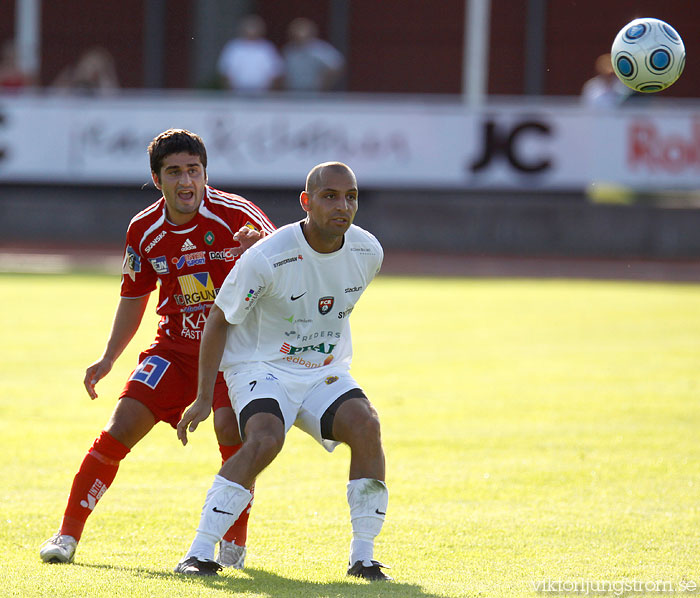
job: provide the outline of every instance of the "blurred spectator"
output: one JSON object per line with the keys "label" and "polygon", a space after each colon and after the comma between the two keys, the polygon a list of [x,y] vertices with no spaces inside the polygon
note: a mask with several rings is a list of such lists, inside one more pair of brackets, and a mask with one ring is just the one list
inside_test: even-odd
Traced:
{"label": "blurred spectator", "polygon": [[583,86],[581,94],[581,98],[584,104],[592,107],[603,108],[609,108],[619,106],[632,94],[632,90],[623,84],[616,76],[613,69],[610,54],[602,54],[596,59],[595,64],[596,76],[588,80]]}
{"label": "blurred spectator", "polygon": [[0,52],[0,87],[4,90],[15,90],[35,85],[35,78],[30,74],[22,70],[18,62],[15,40],[10,39],[3,42]]}
{"label": "blurred spectator", "polygon": [[285,88],[292,91],[316,92],[332,90],[342,74],[345,62],[343,55],[329,43],[318,38],[318,27],[314,22],[306,18],[301,17],[292,20],[287,29],[288,42],[283,49],[283,55],[285,67]]}
{"label": "blurred spectator", "polygon": [[225,81],[226,87],[235,91],[247,93],[259,93],[280,87],[283,70],[283,65],[279,53],[273,44],[265,38],[266,28],[264,21],[258,15],[249,15],[243,19],[240,25],[238,37],[231,40],[224,46],[218,61],[218,71]]}
{"label": "blurred spectator", "polygon": [[62,70],[52,84],[53,87],[77,93],[90,95],[108,93],[120,87],[113,57],[106,49],[98,46],[88,50],[80,57],[76,63],[68,66]]}

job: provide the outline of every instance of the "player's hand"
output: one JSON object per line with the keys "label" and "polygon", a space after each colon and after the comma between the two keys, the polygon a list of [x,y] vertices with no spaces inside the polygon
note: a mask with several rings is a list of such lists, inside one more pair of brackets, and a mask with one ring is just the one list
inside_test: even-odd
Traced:
{"label": "player's hand", "polygon": [[239,229],[233,236],[234,240],[240,243],[240,246],[231,249],[234,256],[239,256],[267,234],[265,231],[260,231],[254,230],[245,226]]}
{"label": "player's hand", "polygon": [[113,366],[113,361],[106,358],[102,358],[87,368],[84,380],[84,385],[91,399],[94,399],[98,397],[95,387],[98,381],[105,377],[111,370]]}
{"label": "player's hand", "polygon": [[184,446],[188,443],[187,432],[194,432],[200,423],[207,419],[211,411],[212,401],[203,400],[198,398],[184,413],[177,425],[177,436]]}

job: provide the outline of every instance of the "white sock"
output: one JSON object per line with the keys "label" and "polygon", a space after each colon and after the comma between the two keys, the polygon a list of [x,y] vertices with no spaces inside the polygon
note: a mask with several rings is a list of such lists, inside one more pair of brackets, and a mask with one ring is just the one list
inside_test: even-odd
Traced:
{"label": "white sock", "polygon": [[353,538],[351,543],[349,564],[352,565],[359,560],[369,567],[373,558],[374,540],[381,530],[385,517],[388,501],[388,491],[384,482],[374,479],[362,478],[349,481],[347,488],[347,498],[349,506],[353,533]]}
{"label": "white sock", "polygon": [[207,494],[195,537],[185,558],[193,556],[201,560],[214,560],[216,545],[231,526],[235,522],[251,500],[252,496],[250,492],[242,486],[216,474],[214,482]]}

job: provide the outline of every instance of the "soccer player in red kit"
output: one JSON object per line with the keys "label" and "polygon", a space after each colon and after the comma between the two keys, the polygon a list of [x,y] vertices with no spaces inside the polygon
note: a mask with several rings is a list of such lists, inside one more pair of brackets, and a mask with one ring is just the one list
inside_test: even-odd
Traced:
{"label": "soccer player in red kit", "polygon": [[[152,179],[164,197],[134,216],[127,230],[120,298],[109,338],[103,356],[87,369],[84,384],[91,398],[96,399],[95,384],[108,373],[139,327],[151,293],[160,281],[157,311],[160,319],[154,343],[139,355],[139,363],[128,379],[109,421],[86,455],[74,479],[60,530],[42,545],[39,556],[46,562],[71,563],[87,519],[114,479],[120,463],[137,443],[161,420],[175,428],[184,410],[196,397],[199,343],[205,321],[218,291],[242,248],[234,236],[247,246],[259,235],[274,231],[274,226],[257,206],[239,196],[218,191],[207,185],[207,156],[204,144],[200,137],[186,130],[170,129],[155,137],[148,147]],[[216,386],[214,406],[214,425],[223,462],[241,447],[238,427],[223,378],[220,373]],[[243,568],[249,506],[221,541],[218,560],[223,565]]]}

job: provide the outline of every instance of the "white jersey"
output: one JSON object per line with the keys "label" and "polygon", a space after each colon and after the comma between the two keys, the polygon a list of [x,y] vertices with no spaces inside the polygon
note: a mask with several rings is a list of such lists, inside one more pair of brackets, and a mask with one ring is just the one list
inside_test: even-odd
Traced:
{"label": "white jersey", "polygon": [[331,365],[349,368],[352,356],[352,345],[348,318],[359,298],[379,270],[383,257],[382,247],[374,236],[357,226],[351,225],[345,235],[343,247],[333,253],[321,254],[312,249],[304,237],[300,221],[282,227],[247,250],[227,276],[215,301],[233,327],[229,329],[220,369],[245,370],[255,363],[266,362],[288,372],[295,372]]}

